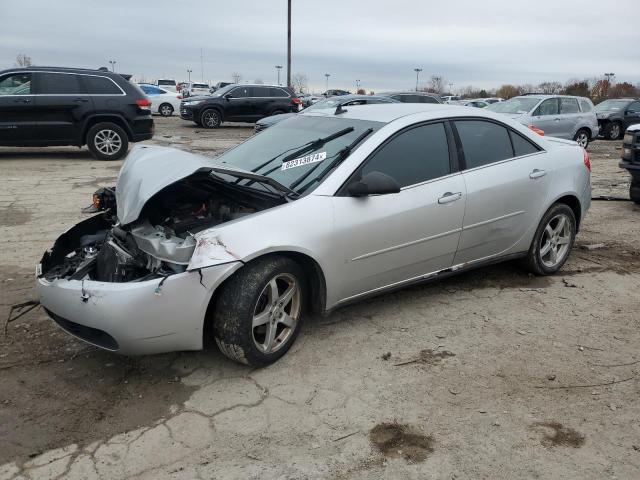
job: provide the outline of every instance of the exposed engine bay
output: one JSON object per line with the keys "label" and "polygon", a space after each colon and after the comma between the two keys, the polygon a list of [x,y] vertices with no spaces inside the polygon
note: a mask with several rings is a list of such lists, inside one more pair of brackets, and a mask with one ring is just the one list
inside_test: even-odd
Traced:
{"label": "exposed engine bay", "polygon": [[102,188],[94,194],[92,207],[88,207],[85,212],[102,212],[78,224],[58,238],[52,249],[45,253],[41,263],[42,275],[49,281],[59,278],[80,280],[85,279],[109,282],[127,282],[167,276],[185,271],[196,245],[194,234],[217,225],[244,217],[286,202],[281,197],[255,189],[243,187],[213,176],[207,171],[199,171],[162,189],[145,204],[138,219],[127,225],[120,225],[116,213],[115,188]]}

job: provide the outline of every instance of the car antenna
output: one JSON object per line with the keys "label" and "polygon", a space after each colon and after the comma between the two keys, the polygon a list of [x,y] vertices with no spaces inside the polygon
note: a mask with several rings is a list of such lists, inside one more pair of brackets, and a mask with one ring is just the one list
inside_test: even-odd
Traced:
{"label": "car antenna", "polygon": [[349,110],[344,109],[342,105],[339,105],[336,109],[334,113],[334,115],[338,115],[344,113],[345,113]]}

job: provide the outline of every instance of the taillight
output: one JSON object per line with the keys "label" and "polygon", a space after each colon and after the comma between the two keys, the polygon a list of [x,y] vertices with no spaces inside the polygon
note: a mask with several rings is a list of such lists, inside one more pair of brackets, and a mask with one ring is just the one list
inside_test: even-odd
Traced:
{"label": "taillight", "polygon": [[583,162],[588,171],[591,172],[591,167],[589,155],[585,148],[584,150],[583,148]]}
{"label": "taillight", "polygon": [[177,98],[178,99],[182,99],[183,98],[182,95],[178,95]]}
{"label": "taillight", "polygon": [[293,97],[292,100],[293,103],[296,104],[300,104],[302,103],[300,99],[296,97]]}
{"label": "taillight", "polygon": [[530,129],[536,133],[541,136],[544,136],[545,134],[543,130],[533,125],[528,125],[529,130]]}
{"label": "taillight", "polygon": [[136,101],[136,105],[141,108],[147,108],[151,107],[151,101],[145,98],[141,99],[137,99]]}

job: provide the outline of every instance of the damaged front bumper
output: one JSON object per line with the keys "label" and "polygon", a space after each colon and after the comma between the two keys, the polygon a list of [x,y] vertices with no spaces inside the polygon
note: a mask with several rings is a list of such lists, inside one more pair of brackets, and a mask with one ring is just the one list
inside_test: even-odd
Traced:
{"label": "damaged front bumper", "polygon": [[229,263],[140,282],[115,283],[86,280],[75,280],[57,279],[50,281],[41,276],[37,278],[37,289],[41,303],[48,313],[61,328],[84,341],[107,350],[129,355],[149,354],[183,350],[198,350],[202,348],[204,320],[209,303],[215,289],[229,276],[242,266],[241,262]]}

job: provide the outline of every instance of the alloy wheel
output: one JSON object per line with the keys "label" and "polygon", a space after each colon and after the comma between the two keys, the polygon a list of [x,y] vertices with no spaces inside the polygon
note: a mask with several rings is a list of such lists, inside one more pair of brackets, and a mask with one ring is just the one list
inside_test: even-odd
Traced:
{"label": "alloy wheel", "polygon": [[164,116],[169,116],[172,114],[173,110],[171,106],[167,105],[163,105],[160,110],[161,115]]}
{"label": "alloy wheel", "polygon": [[285,345],[295,330],[301,314],[301,291],[298,280],[291,275],[285,273],[277,275],[270,280],[264,288],[259,297],[255,308],[252,320],[252,337],[255,345],[260,352],[268,354],[276,352]]}
{"label": "alloy wheel", "polygon": [[568,254],[572,236],[571,225],[571,221],[566,214],[561,213],[551,218],[543,233],[540,244],[540,258],[545,267],[549,268],[553,268],[562,263]]}
{"label": "alloy wheel", "polygon": [[610,133],[610,139],[614,140],[619,138],[620,134],[620,125],[616,123],[611,124]]}
{"label": "alloy wheel", "polygon": [[206,126],[210,128],[216,127],[218,125],[219,121],[219,116],[217,112],[213,111],[207,111],[209,112],[205,112],[202,118],[202,123]]}
{"label": "alloy wheel", "polygon": [[588,142],[589,140],[588,135],[584,132],[579,132],[576,136],[576,137],[575,141],[579,144],[578,145],[584,148],[588,147]]}
{"label": "alloy wheel", "polygon": [[119,152],[122,147],[122,140],[120,136],[115,130],[105,129],[97,132],[94,139],[94,143],[97,150],[104,155],[112,156]]}

